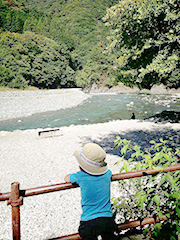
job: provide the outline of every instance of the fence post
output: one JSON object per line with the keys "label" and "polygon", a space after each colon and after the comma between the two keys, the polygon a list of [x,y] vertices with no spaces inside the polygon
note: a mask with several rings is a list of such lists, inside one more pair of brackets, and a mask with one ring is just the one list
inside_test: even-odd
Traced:
{"label": "fence post", "polygon": [[8,202],[8,206],[10,203],[12,207],[12,226],[13,236],[13,240],[20,240],[20,209],[20,205],[22,205],[23,204],[22,197],[20,197],[19,185],[21,185],[17,182],[15,182],[11,184],[11,197]]}

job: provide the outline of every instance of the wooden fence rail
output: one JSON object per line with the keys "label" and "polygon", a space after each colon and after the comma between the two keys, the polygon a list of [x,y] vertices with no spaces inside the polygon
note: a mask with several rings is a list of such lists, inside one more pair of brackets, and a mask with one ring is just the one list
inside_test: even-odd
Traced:
{"label": "wooden fence rail", "polygon": [[[13,240],[20,240],[21,236],[20,231],[20,207],[23,203],[23,198],[26,197],[42,194],[69,189],[79,187],[78,185],[74,185],[69,183],[63,183],[52,185],[38,187],[24,190],[20,190],[20,184],[17,182],[11,184],[11,192],[4,193],[0,193],[0,201],[8,201],[7,204],[11,204],[12,210],[12,222]],[[160,172],[168,172],[180,170],[180,164],[176,164],[168,167],[162,170],[156,170],[152,169],[148,170],[143,170],[124,173],[118,174],[113,174],[112,177],[112,181],[114,181],[133,178],[156,174]],[[119,230],[136,227],[142,225],[150,224],[155,222],[154,218],[150,217],[148,217],[144,219],[142,223],[141,224],[139,220],[123,224],[118,225]],[[54,239],[68,240],[69,239],[73,240],[77,239],[77,240],[82,238],[77,234],[73,234],[67,236],[55,238]],[[163,215],[161,220],[167,220],[166,216]],[[159,219],[156,220],[159,221]]]}

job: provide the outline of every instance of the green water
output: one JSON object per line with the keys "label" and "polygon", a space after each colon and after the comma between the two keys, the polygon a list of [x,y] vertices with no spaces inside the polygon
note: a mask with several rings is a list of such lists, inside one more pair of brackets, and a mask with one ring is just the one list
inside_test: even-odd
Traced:
{"label": "green water", "polygon": [[37,114],[33,114],[32,116],[4,121],[0,121],[0,130],[8,131],[12,131],[18,129],[22,130],[29,129],[56,127],[68,126],[71,125],[99,123],[120,119],[123,120],[127,119],[131,119],[132,113],[134,112],[137,119],[142,119],[147,118],[161,112],[165,110],[176,111],[180,110],[180,99],[177,97],[168,95],[164,95],[126,94],[98,94],[92,96],[82,104],[75,107],[62,110],[48,112]]}

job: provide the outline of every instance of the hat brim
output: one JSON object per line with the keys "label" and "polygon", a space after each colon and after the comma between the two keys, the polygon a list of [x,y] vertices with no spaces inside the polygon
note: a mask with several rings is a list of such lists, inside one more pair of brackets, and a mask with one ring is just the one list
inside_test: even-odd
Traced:
{"label": "hat brim", "polygon": [[105,166],[99,167],[93,166],[85,162],[80,156],[80,151],[78,150],[77,149],[74,153],[75,156],[78,162],[80,167],[86,172],[92,175],[100,175],[105,174],[108,170],[108,168],[107,163]]}

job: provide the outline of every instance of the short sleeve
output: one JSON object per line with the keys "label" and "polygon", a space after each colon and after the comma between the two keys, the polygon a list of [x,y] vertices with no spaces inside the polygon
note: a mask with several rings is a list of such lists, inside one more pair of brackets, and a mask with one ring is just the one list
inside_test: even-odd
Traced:
{"label": "short sleeve", "polygon": [[73,174],[70,175],[70,180],[72,184],[75,183],[79,184],[79,176],[78,178],[79,174],[77,173]]}
{"label": "short sleeve", "polygon": [[111,179],[112,176],[112,173],[110,169],[108,172]]}

